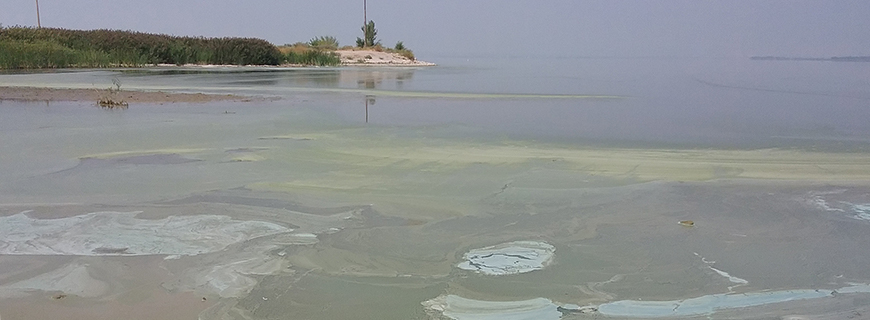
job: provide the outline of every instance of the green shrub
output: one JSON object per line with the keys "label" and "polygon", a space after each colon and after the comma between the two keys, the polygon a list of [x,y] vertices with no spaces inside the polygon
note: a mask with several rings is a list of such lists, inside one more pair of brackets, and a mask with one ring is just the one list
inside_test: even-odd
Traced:
{"label": "green shrub", "polygon": [[285,56],[285,62],[291,64],[321,66],[333,66],[340,65],[340,57],[336,52],[324,51],[313,49],[309,49],[304,51],[292,50],[287,52]]}
{"label": "green shrub", "polygon": [[336,38],[331,36],[321,36],[319,37],[313,38],[309,40],[308,45],[315,48],[327,50],[336,50],[339,48],[339,44]]}
{"label": "green shrub", "polygon": [[[284,57],[273,44],[261,39],[245,38],[219,38],[183,37],[127,31],[109,30],[72,30],[53,28],[0,27],[0,43],[7,48],[0,52],[1,60],[0,67],[7,68],[85,67],[128,66],[138,66],[146,64],[174,64],[179,65],[191,63],[200,64],[275,65],[281,63]],[[27,52],[39,52],[36,57],[23,56]],[[43,58],[49,60],[39,62]]]}
{"label": "green shrub", "polygon": [[415,57],[412,51],[407,49],[404,49],[400,50],[396,50],[395,52],[404,57],[410,60],[414,61],[415,59]]}
{"label": "green shrub", "polygon": [[0,68],[9,69],[48,68],[79,67],[105,67],[119,65],[120,59],[110,54],[93,50],[74,50],[53,42],[39,40],[34,42],[16,41],[0,41]]}

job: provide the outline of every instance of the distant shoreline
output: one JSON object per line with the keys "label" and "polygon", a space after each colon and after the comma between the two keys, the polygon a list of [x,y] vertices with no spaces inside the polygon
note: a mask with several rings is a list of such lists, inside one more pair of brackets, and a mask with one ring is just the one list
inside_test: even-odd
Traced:
{"label": "distant shoreline", "polygon": [[840,57],[818,58],[796,57],[769,56],[768,56],[754,56],[749,58],[752,60],[773,61],[821,61],[844,62],[870,62],[870,56],[848,56]]}

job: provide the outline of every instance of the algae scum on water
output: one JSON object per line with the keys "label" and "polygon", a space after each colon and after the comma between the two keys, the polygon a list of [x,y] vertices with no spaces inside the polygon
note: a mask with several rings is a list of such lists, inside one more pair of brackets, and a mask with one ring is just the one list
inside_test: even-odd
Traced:
{"label": "algae scum on water", "polygon": [[[24,299],[58,292],[93,301],[122,294],[137,284],[129,278],[106,278],[96,257],[120,261],[140,255],[169,272],[146,280],[160,285],[149,290],[192,293],[207,300],[199,314],[205,319],[231,318],[276,319],[292,316],[321,319],[355,318],[568,319],[588,316],[641,317],[699,316],[802,299],[848,299],[865,293],[867,255],[860,255],[869,223],[860,219],[867,188],[848,184],[834,190],[793,181],[668,181],[668,177],[704,179],[713,176],[677,174],[687,151],[656,151],[526,146],[513,142],[405,136],[408,129],[335,128],[294,130],[261,123],[298,117],[276,103],[276,107],[244,106],[260,114],[229,130],[212,124],[228,117],[175,111],[166,116],[143,113],[139,117],[157,117],[148,126],[107,138],[99,127],[80,134],[95,139],[124,139],[124,146],[94,149],[87,144],[26,152],[74,152],[79,160],[40,166],[3,184],[5,197],[1,264],[41,265],[48,273],[42,277],[8,271],[0,291],[5,299]],[[758,166],[755,152],[719,151],[695,162],[697,172],[713,172],[715,166]],[[141,139],[136,130],[158,131],[181,140]],[[816,169],[782,173],[783,180],[814,175]],[[21,138],[50,144],[54,133]],[[596,154],[620,155],[620,164]],[[867,165],[853,160],[845,163],[856,168]],[[145,296],[133,299],[133,303],[149,303]],[[691,229],[677,222],[693,220]],[[832,155],[830,163],[845,161]],[[807,154],[825,160],[825,154]]]}
{"label": "algae scum on water", "polygon": [[[124,85],[133,89],[194,87],[216,92],[276,94],[283,100],[137,106],[111,111],[74,103],[31,104],[3,101],[5,115],[0,122],[0,168],[0,313],[1,317],[92,319],[92,314],[144,309],[141,318],[196,316],[202,319],[443,319],[740,318],[802,316],[835,317],[867,307],[870,257],[867,253],[870,158],[855,141],[864,132],[857,126],[848,143],[821,149],[813,142],[779,149],[764,125],[720,132],[719,117],[688,122],[711,127],[696,134],[665,119],[699,117],[705,112],[661,107],[673,105],[638,88],[593,88],[598,82],[566,77],[542,87],[492,89],[494,80],[479,81],[484,88],[474,92],[460,91],[461,79],[487,77],[462,68],[415,70],[330,70],[163,73],[125,73]],[[61,87],[109,79],[118,73],[85,71],[76,73],[1,75],[0,83],[52,83]],[[713,96],[722,89],[691,81],[676,83]],[[821,138],[779,121],[778,126],[810,138]],[[707,98],[688,94],[679,97],[703,106]],[[632,98],[588,99],[588,93]],[[771,101],[768,92],[754,92],[757,101]],[[841,98],[810,96],[833,103]]]}

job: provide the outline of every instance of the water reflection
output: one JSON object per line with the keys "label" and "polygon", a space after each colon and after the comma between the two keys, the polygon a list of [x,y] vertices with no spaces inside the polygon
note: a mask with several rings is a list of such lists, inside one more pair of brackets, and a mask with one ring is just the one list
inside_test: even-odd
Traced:
{"label": "water reflection", "polygon": [[374,95],[366,95],[365,98],[365,122],[368,123],[369,117],[369,105],[374,105],[376,101],[376,100]]}
{"label": "water reflection", "polygon": [[366,95],[376,95],[380,98],[378,123],[393,125],[459,123],[515,134],[521,138],[582,140],[609,145],[616,143],[645,146],[756,148],[791,147],[819,150],[868,150],[870,131],[866,119],[870,110],[866,106],[868,88],[864,80],[868,65],[814,64],[788,64],[752,61],[712,60],[630,60],[570,59],[555,61],[520,61],[516,59],[498,59],[476,62],[448,61],[435,68],[344,67],[338,68],[186,67],[148,68],[124,70],[81,70],[45,73],[0,74],[0,86],[43,86],[61,88],[105,88],[117,76],[128,90],[183,91],[224,94],[277,96],[308,101],[327,99],[330,107],[357,123],[360,117],[359,99]]}
{"label": "water reflection", "polygon": [[288,85],[296,87],[316,88],[381,89],[387,90],[402,89],[406,83],[412,80],[417,69],[411,68],[299,68],[288,69],[284,68],[263,68],[225,67],[201,68],[153,68],[122,70],[119,71],[122,77],[129,79],[131,84],[141,81],[148,81],[158,76],[168,83],[177,83],[195,81],[199,83],[214,83],[226,85],[261,86],[277,86]]}
{"label": "water reflection", "polygon": [[414,70],[341,70],[341,77],[349,81],[355,81],[358,88],[371,89],[401,89],[406,81],[413,79]]}

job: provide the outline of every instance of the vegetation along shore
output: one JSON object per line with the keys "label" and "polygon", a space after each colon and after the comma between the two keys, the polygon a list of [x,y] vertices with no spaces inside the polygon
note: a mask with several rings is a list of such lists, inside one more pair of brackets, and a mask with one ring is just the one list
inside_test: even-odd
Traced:
{"label": "vegetation along shore", "polygon": [[[72,30],[57,28],[0,27],[0,69],[77,68],[136,67],[158,65],[251,65],[274,66],[324,66],[380,64],[395,65],[432,65],[416,61],[412,51],[405,48],[401,41],[393,48],[385,48],[371,35],[371,42],[364,41],[356,47],[340,47],[335,37],[317,37],[305,42],[277,46],[263,39],[226,37],[222,38],[185,37],[129,31],[111,30]],[[370,22],[371,28],[374,32],[374,23]]]}

